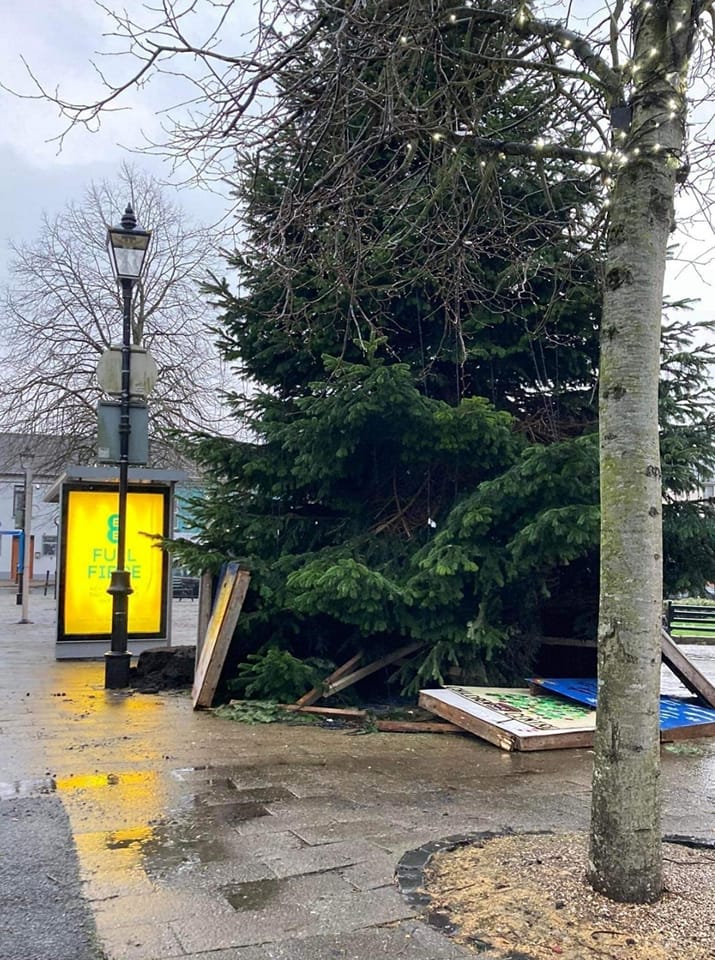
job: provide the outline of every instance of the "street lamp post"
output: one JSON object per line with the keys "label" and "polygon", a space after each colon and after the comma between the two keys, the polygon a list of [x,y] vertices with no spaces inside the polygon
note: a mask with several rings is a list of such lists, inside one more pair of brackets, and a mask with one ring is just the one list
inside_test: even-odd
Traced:
{"label": "street lamp post", "polygon": [[126,542],[126,525],[130,424],[131,327],[133,289],[141,273],[151,234],[139,227],[132,206],[128,205],[119,226],[108,228],[108,245],[115,275],[121,287],[123,307],[123,320],[121,358],[121,380],[119,434],[119,476],[116,554],[116,566],[107,591],[112,597],[111,647],[105,658],[105,689],[116,689],[128,686],[131,654],[127,650],[128,620],[128,598],[132,591],[129,571],[125,569]]}
{"label": "street lamp post", "polygon": [[29,624],[29,604],[30,574],[32,562],[32,513],[33,505],[32,466],[34,454],[31,450],[27,449],[21,452],[20,461],[24,474],[23,504],[22,515],[22,539],[21,543],[22,553],[18,600],[22,604],[21,618],[18,622],[22,624]]}

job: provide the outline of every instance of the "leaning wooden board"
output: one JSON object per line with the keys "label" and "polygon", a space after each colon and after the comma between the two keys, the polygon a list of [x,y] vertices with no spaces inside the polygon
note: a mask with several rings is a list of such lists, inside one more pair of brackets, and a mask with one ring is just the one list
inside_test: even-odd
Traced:
{"label": "leaning wooden board", "polygon": [[196,667],[192,696],[194,709],[201,707],[210,707],[213,702],[223,666],[246,594],[250,580],[250,572],[240,569],[238,563],[228,563],[221,579]]}

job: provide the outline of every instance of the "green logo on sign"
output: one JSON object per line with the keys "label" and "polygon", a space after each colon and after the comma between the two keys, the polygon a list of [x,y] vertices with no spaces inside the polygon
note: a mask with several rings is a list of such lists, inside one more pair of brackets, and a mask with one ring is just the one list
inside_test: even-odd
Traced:
{"label": "green logo on sign", "polygon": [[118,542],[119,523],[119,514],[113,514],[108,517],[107,528],[107,538],[109,542],[115,544]]}

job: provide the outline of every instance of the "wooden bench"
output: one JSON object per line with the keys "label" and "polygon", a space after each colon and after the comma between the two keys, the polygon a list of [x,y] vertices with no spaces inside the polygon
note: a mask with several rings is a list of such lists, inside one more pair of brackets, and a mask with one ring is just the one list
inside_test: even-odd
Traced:
{"label": "wooden bench", "polygon": [[691,642],[715,641],[715,605],[692,604],[669,600],[664,603],[664,619],[668,631],[674,638]]}

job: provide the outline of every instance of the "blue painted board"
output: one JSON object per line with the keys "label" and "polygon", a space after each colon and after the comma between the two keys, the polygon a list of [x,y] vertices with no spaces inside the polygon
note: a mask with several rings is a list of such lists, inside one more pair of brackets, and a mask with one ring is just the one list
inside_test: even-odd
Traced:
{"label": "blue painted board", "polygon": [[[660,730],[666,730],[682,727],[715,723],[715,709],[700,706],[695,703],[671,696],[660,696]],[[597,683],[595,678],[561,678],[557,679],[530,679],[529,683],[577,702],[595,707],[597,702]]]}

